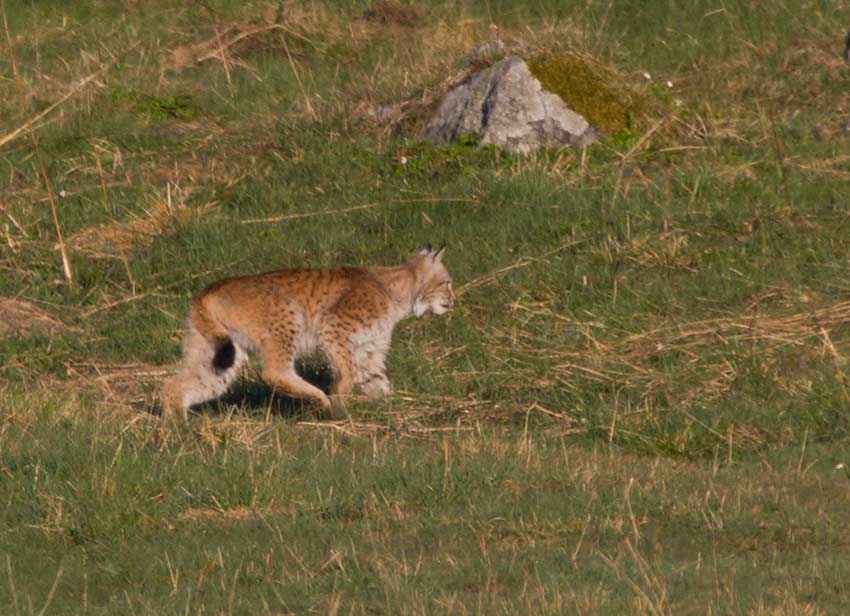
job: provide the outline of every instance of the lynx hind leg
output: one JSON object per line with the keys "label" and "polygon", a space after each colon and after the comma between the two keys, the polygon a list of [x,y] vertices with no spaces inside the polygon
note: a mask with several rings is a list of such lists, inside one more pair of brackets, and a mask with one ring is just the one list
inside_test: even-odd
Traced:
{"label": "lynx hind leg", "polygon": [[229,338],[216,343],[204,337],[193,325],[190,329],[184,341],[183,361],[179,373],[165,383],[163,394],[163,417],[185,419],[191,406],[217,398],[225,393],[236,376],[241,365],[247,359],[247,355],[243,349]]}
{"label": "lynx hind leg", "polygon": [[319,403],[326,410],[331,408],[330,400],[322,390],[303,379],[295,370],[295,352],[291,344],[270,343],[263,346],[263,359],[264,363],[263,380],[277,392],[281,394],[303,399],[311,399]]}

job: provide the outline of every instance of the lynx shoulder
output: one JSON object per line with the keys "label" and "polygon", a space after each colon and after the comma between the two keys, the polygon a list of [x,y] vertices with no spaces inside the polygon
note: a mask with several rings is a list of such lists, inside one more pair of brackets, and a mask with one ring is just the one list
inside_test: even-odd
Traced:
{"label": "lynx shoulder", "polygon": [[[395,324],[412,314],[419,317],[429,312],[445,314],[455,303],[451,277],[443,264],[444,248],[435,251],[429,245],[403,264],[389,267],[344,267],[333,269],[287,269],[219,281],[205,288],[192,302],[187,322],[182,363],[176,376],[166,382],[163,389],[163,415],[184,418],[191,406],[219,397],[228,389],[240,367],[250,355],[257,353],[263,362],[263,379],[278,392],[289,396],[311,399],[330,411],[355,390],[369,396],[389,395],[393,389],[386,375],[385,362]],[[298,355],[321,352],[330,363],[334,376],[330,397],[296,373],[295,362]]]}

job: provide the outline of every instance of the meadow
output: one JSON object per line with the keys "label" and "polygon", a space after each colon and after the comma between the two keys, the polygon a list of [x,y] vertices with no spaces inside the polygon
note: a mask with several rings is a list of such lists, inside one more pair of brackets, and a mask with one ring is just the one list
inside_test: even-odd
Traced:
{"label": "meadow", "polygon": [[[841,57],[850,8],[829,0],[739,1],[465,0],[407,4],[354,0],[0,1],[0,614],[34,614],[842,614],[850,603],[850,206],[850,68]],[[397,393],[384,401],[354,401],[343,420],[321,420],[308,405],[272,395],[253,364],[228,396],[197,411],[185,427],[159,419],[157,389],[179,358],[182,327],[190,297],[215,279],[283,267],[399,263],[428,243],[444,243],[459,299],[451,315],[404,321],[396,332],[387,366]],[[466,69],[471,47],[497,38],[526,57],[576,52],[596,63],[647,106],[633,126],[585,149],[553,149],[519,157],[473,141],[437,147],[418,138],[425,113]],[[403,117],[390,123],[380,111],[394,105]]]}

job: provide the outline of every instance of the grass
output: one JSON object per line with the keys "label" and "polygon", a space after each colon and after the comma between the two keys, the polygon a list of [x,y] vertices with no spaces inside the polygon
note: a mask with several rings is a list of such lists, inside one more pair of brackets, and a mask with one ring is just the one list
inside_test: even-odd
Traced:
{"label": "grass", "polygon": [[[0,594],[9,614],[552,613],[678,613],[839,614],[847,603],[850,415],[847,211],[850,171],[845,133],[849,73],[840,56],[847,9],[828,2],[790,2],[774,9],[755,3],[613,3],[505,2],[433,3],[394,22],[391,2],[370,13],[364,2],[209,2],[197,10],[161,0],[136,6],[110,3],[4,3],[8,30],[0,33],[0,141],[96,73],[96,77],[0,149],[0,321]],[[403,322],[387,363],[398,394],[385,401],[353,404],[347,421],[317,422],[302,405],[271,396],[252,368],[231,394],[175,430],[154,416],[156,389],[179,356],[180,331],[190,295],[217,278],[279,267],[398,262],[424,243],[445,241],[460,300],[451,316]],[[394,129],[369,119],[373,107],[434,97],[462,69],[468,49],[497,33],[514,52],[581,55],[610,68],[661,111],[632,138],[520,157],[471,145],[435,147],[420,142],[405,122]],[[57,244],[57,221],[68,257],[69,280]]]}

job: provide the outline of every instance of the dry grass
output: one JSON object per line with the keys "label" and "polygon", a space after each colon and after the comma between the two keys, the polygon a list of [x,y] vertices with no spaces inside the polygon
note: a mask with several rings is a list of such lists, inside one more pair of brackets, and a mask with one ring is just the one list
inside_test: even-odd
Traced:
{"label": "dry grass", "polygon": [[150,365],[141,363],[111,364],[91,360],[83,362],[66,363],[66,372],[75,387],[90,387],[98,392],[98,398],[114,407],[120,407],[127,410],[140,410],[150,402],[151,393],[157,391],[159,384],[174,371],[169,367]]}
{"label": "dry grass", "polygon": [[[35,114],[13,130],[1,136],[0,137],[0,148],[13,142],[30,131],[35,127],[40,126],[43,120],[49,115],[86,88],[90,83],[94,82],[116,64],[119,59],[114,60],[101,66],[98,70],[83,78],[69,88],[67,92],[41,111]],[[126,50],[128,54],[133,48]]]}
{"label": "dry grass", "polygon": [[192,522],[212,522],[241,523],[253,518],[261,517],[262,513],[253,511],[246,507],[237,507],[228,509],[198,508],[189,509],[181,513],[177,519],[181,521]]}
{"label": "dry grass", "polygon": [[73,250],[97,258],[121,258],[131,251],[143,248],[159,237],[172,233],[176,225],[188,224],[192,221],[212,214],[216,206],[215,201],[198,207],[190,207],[185,203],[191,191],[174,187],[169,183],[164,195],[158,194],[151,199],[150,205],[143,208],[141,214],[132,214],[127,221],[116,221],[85,229],[72,236],[69,240],[69,244]]}
{"label": "dry grass", "polygon": [[203,40],[182,44],[168,50],[160,59],[161,72],[170,71],[180,72],[209,61],[217,61],[226,73],[229,81],[232,66],[242,68],[256,77],[257,73],[249,61],[251,53],[258,49],[281,49],[293,65],[293,53],[290,49],[287,39],[294,45],[305,46],[313,51],[321,47],[319,40],[334,39],[348,35],[355,36],[354,31],[339,13],[317,3],[306,4],[298,2],[286,1],[269,5],[260,15],[249,21],[235,21],[215,23],[212,28],[213,32]]}
{"label": "dry grass", "polygon": [[[850,322],[850,301],[841,301],[827,306],[789,314],[766,314],[756,310],[734,317],[726,317],[673,324],[645,332],[633,333],[611,330],[598,321],[581,321],[552,311],[544,305],[515,301],[510,305],[520,322],[530,323],[534,319],[555,319],[582,336],[586,341],[584,349],[560,349],[551,345],[542,345],[538,337],[523,327],[495,334],[504,350],[544,359],[552,365],[547,379],[571,389],[581,388],[586,380],[640,391],[646,399],[658,392],[665,392],[684,408],[718,397],[729,391],[739,375],[735,366],[736,358],[752,353],[756,349],[763,362],[770,363],[779,352],[793,347],[807,353],[813,344],[821,349],[814,354],[834,360],[837,377],[846,391],[846,360],[833,343],[834,332]],[[777,384],[793,395],[798,380],[810,378],[796,369],[787,370],[777,366]],[[681,369],[673,373],[662,366],[669,361],[677,363]]]}
{"label": "dry grass", "polygon": [[369,6],[363,14],[363,19],[372,23],[387,26],[397,26],[405,28],[414,28],[418,26],[422,20],[422,16],[419,11],[413,5],[404,5],[396,0],[376,0]]}
{"label": "dry grass", "polygon": [[61,333],[71,329],[59,319],[30,302],[13,298],[0,298],[0,334],[31,335],[35,333]]}
{"label": "dry grass", "polygon": [[828,306],[787,315],[764,315],[757,312],[738,318],[722,318],[699,321],[628,336],[617,348],[624,356],[642,358],[651,354],[670,351],[689,352],[710,345],[746,342],[758,342],[770,345],[801,345],[809,339],[818,336],[850,321],[850,302],[842,301]]}

